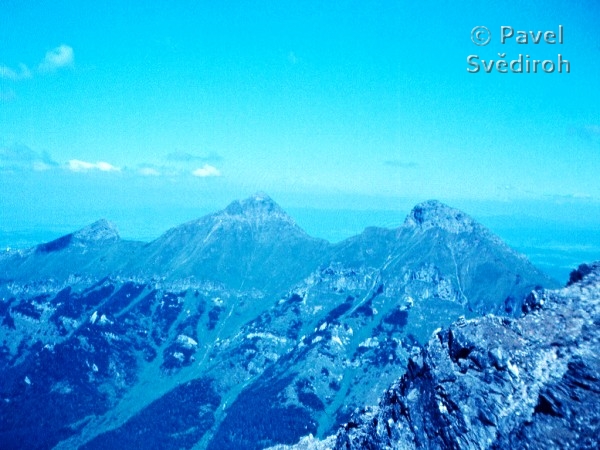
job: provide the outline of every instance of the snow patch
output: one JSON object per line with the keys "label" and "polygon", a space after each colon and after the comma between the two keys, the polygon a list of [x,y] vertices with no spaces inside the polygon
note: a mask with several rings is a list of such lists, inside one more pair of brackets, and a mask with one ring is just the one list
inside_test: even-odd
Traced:
{"label": "snow patch", "polygon": [[359,347],[364,347],[369,348],[378,347],[379,345],[378,339],[377,338],[370,337],[363,341],[364,342],[359,343]]}
{"label": "snow patch", "polygon": [[193,347],[195,347],[199,344],[194,339],[186,335],[182,334],[180,334],[177,338],[177,342],[179,343],[186,348],[190,349]]}
{"label": "snow patch", "polygon": [[507,364],[508,370],[516,377],[518,378],[519,376],[519,370],[517,365],[513,365],[509,359],[507,362]]}
{"label": "snow patch", "polygon": [[250,333],[245,337],[248,339],[258,338],[271,340],[276,342],[279,343],[285,344],[288,340],[285,338],[279,337],[274,335],[270,333],[260,332],[256,332],[254,333]]}
{"label": "snow patch", "polygon": [[118,336],[113,333],[109,332],[102,333],[108,340],[119,341],[120,339]]}
{"label": "snow patch", "polygon": [[99,324],[104,325],[109,324],[113,324],[113,321],[111,321],[107,318],[105,314],[102,314],[100,318]]}
{"label": "snow patch", "polygon": [[337,336],[332,336],[331,341],[341,346],[342,347],[344,346],[343,343],[339,337],[339,336],[335,335]]}

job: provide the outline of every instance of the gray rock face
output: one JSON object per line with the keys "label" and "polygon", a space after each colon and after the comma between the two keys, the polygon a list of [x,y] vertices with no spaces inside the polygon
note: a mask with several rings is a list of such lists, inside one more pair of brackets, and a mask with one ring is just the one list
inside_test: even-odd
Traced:
{"label": "gray rock face", "polygon": [[423,230],[427,230],[436,227],[455,234],[463,232],[471,232],[477,225],[473,219],[461,211],[450,207],[436,200],[430,200],[415,206],[408,216],[405,221],[404,226],[408,228],[417,228]]}
{"label": "gray rock face", "polygon": [[562,290],[538,292],[530,296],[527,309],[531,311],[518,320],[491,316],[459,322],[433,336],[424,350],[410,358],[407,373],[387,390],[378,406],[360,411],[338,432],[334,449],[418,448],[439,449],[530,448],[534,449],[565,448],[599,448],[600,439],[600,263],[581,267],[571,277],[577,281]]}
{"label": "gray rock face", "polygon": [[78,241],[83,243],[86,242],[113,242],[119,240],[120,238],[118,230],[115,224],[105,219],[101,219],[86,227],[74,233],[73,238]]}
{"label": "gray rock face", "polygon": [[222,212],[221,217],[233,220],[241,220],[258,224],[274,220],[284,222],[294,226],[296,225],[294,220],[265,193],[260,192],[247,199],[233,202]]}

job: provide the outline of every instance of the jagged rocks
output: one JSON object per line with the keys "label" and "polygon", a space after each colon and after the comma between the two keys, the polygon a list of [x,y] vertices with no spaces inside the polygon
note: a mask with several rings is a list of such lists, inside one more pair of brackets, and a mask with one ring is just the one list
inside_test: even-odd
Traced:
{"label": "jagged rocks", "polygon": [[334,449],[420,448],[437,449],[458,448],[528,448],[537,449],[560,448],[599,448],[600,436],[600,266],[596,265],[582,273],[578,283],[562,290],[532,294],[533,311],[521,318],[513,320],[491,316],[457,323],[432,337],[422,354],[410,360],[407,373],[386,392],[378,407],[364,409],[338,431]]}

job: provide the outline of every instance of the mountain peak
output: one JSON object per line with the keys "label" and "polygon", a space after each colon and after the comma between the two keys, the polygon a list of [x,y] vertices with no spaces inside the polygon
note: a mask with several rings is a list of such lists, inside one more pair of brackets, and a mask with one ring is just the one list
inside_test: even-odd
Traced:
{"label": "mountain peak", "polygon": [[83,242],[90,242],[110,241],[119,240],[120,238],[118,230],[115,225],[115,224],[105,219],[101,219],[88,226],[81,229],[73,234],[73,238]]}
{"label": "mountain peak", "polygon": [[286,222],[295,225],[294,220],[275,202],[266,194],[262,192],[258,192],[245,200],[235,201],[228,205],[222,213],[232,218],[250,220],[254,222],[260,222],[268,220],[277,220]]}
{"label": "mountain peak", "polygon": [[38,245],[36,248],[36,253],[50,253],[60,251],[72,246],[81,247],[85,247],[90,244],[117,242],[120,238],[117,228],[113,223],[103,219],[101,219],[79,230],[74,233],[68,234],[52,241]]}
{"label": "mountain peak", "polygon": [[436,200],[429,200],[415,206],[407,217],[404,223],[404,227],[425,230],[433,228],[441,228],[448,232],[455,234],[472,231],[477,224],[471,217],[461,211]]}

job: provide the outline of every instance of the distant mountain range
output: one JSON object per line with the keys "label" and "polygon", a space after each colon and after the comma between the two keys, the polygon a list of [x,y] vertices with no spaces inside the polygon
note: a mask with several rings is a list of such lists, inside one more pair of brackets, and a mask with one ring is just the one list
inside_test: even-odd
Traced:
{"label": "distant mountain range", "polygon": [[531,291],[558,285],[466,214],[433,200],[417,205],[397,229],[367,228],[363,233],[336,244],[310,237],[265,193],[234,202],[221,211],[171,229],[151,243],[122,240],[113,224],[104,220],[53,241],[29,249],[4,252],[0,255],[0,370],[0,441],[2,448],[262,448],[278,444],[292,444],[309,433],[321,438],[333,434],[359,408],[372,403],[406,370],[411,360],[437,329],[457,321],[492,314],[509,318],[521,315]]}

